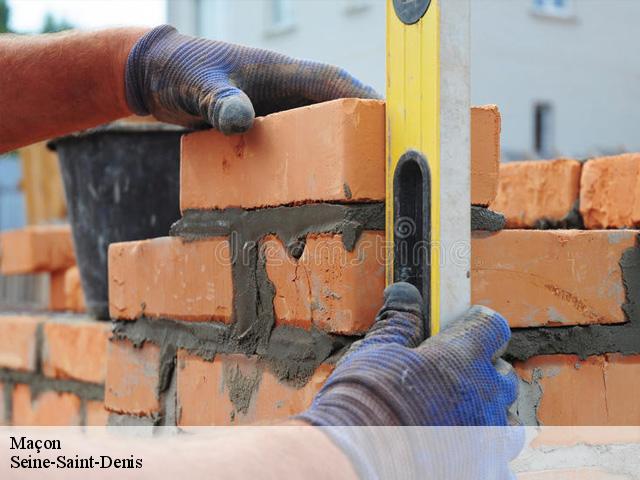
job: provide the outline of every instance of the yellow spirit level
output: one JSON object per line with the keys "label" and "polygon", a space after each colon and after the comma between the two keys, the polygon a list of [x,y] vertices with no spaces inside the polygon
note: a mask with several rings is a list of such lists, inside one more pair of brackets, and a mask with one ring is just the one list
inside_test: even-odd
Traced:
{"label": "yellow spirit level", "polygon": [[470,300],[469,274],[470,270],[470,113],[469,86],[469,0],[387,0],[387,79],[386,102],[387,128],[386,217],[387,258],[386,283],[403,280],[410,282],[419,288],[427,305],[430,320],[429,331],[433,334],[468,308]]}

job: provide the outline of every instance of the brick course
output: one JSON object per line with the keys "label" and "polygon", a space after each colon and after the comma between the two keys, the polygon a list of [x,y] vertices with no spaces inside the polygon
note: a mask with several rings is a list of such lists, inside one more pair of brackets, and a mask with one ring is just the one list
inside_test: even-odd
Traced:
{"label": "brick course", "polygon": [[[342,202],[383,201],[385,196],[385,135],[384,102],[372,100],[343,99],[277,113],[256,119],[251,131],[243,135],[227,136],[213,130],[192,133],[184,136],[182,141],[181,184],[181,209],[219,209],[231,207],[251,208],[314,202]],[[474,205],[487,205],[495,197],[498,178],[500,115],[495,105],[471,108],[471,200]]]}
{"label": "brick course", "polygon": [[569,159],[513,162],[501,164],[498,190],[495,200],[491,203],[490,208],[505,215],[506,221],[506,228],[530,228],[542,221],[558,222],[566,218],[575,206],[579,196],[580,186],[581,165],[578,161]]}
{"label": "brick course", "polygon": [[586,228],[611,228],[634,227],[640,225],[640,154],[635,153],[592,159],[586,162],[582,171],[580,197],[580,211],[583,217]]}
{"label": "brick course", "polygon": [[550,230],[545,231],[527,230],[506,230],[491,234],[477,232],[472,235],[471,269],[472,303],[486,305],[498,311],[508,319],[512,327],[553,326],[585,324],[598,324],[621,323],[626,321],[621,305],[625,302],[625,293],[619,261],[624,251],[634,246],[637,232],[632,230],[608,231]]}

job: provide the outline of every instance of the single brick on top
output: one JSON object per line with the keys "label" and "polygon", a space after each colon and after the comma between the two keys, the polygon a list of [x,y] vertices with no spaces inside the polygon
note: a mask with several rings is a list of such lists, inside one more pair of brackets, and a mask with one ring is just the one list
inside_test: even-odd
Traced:
{"label": "single brick on top", "polygon": [[167,318],[190,321],[211,321],[230,322],[232,314],[232,283],[230,246],[227,237],[214,237],[201,241],[189,242],[176,237],[164,237],[155,239],[111,244],[109,248],[109,296],[110,314],[113,319],[130,320],[143,316]]}
{"label": "single brick on top", "polygon": [[[251,130],[243,135],[227,136],[213,130],[190,133],[182,137],[180,203],[182,211],[193,209],[221,209],[231,207],[253,208],[317,202],[349,202],[384,201],[385,195],[385,107],[381,100],[341,99],[280,112],[256,119]],[[500,149],[500,114],[495,104],[471,108],[471,202],[475,205],[488,205],[496,194]]]}
{"label": "single brick on top", "polygon": [[627,301],[620,262],[628,249],[636,248],[637,231],[629,230],[606,231],[552,230],[504,230],[496,233],[476,232],[472,234],[471,249],[471,303],[485,305],[501,313],[509,322],[512,327],[526,327],[624,323],[626,319],[622,306]]}
{"label": "single brick on top", "polygon": [[580,211],[584,219],[585,226],[590,229],[635,227],[640,225],[640,153],[630,153],[621,155],[597,158],[589,160],[583,166],[581,179],[580,202]]}
{"label": "single brick on top", "polygon": [[579,197],[581,168],[580,162],[570,159],[556,159],[552,160],[510,162],[501,164],[497,195],[489,208],[506,216],[506,228],[534,228],[541,222],[560,222],[566,219],[576,206]]}
{"label": "single brick on top", "polygon": [[182,140],[180,201],[182,210],[236,207],[248,208],[322,201],[382,201],[385,194],[384,162],[385,140],[384,103],[376,100],[343,99],[285,111],[256,119],[251,130],[246,134],[228,137],[216,131],[195,132],[184,136]]}

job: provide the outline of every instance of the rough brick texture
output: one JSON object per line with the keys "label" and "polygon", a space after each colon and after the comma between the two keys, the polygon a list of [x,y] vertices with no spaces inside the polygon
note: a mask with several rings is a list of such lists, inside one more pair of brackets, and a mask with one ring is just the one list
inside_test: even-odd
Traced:
{"label": "rough brick texture", "polygon": [[500,174],[498,192],[494,201],[490,204],[490,208],[505,215],[507,228],[527,228],[534,227],[542,221],[558,222],[566,218],[575,206],[579,196],[580,186],[581,164],[577,160],[563,159],[558,159],[550,161],[528,161],[504,163],[500,165]]}
{"label": "rough brick texture", "polygon": [[322,201],[352,201],[383,200],[385,195],[384,172],[385,124],[383,102],[372,100],[344,99],[282,112],[257,119],[249,133],[227,137],[216,131],[197,132],[184,136],[182,141],[181,186],[181,210],[238,207],[248,208]]}
{"label": "rough brick texture", "polygon": [[266,261],[267,274],[275,288],[274,309],[277,325],[286,324],[308,329],[313,325],[327,332],[349,334],[367,331],[382,303],[382,292],[384,288],[384,232],[363,232],[352,253],[345,249],[340,235],[325,234],[308,236],[303,255],[297,260],[288,255],[282,242],[274,237],[267,238],[262,246]]}
{"label": "rough brick texture", "polygon": [[232,298],[231,259],[228,240],[220,237],[212,238],[205,241],[185,242],[175,236],[148,240],[112,244],[109,248],[109,299],[111,317],[118,319],[134,319],[141,316],[154,317],[165,317],[184,320],[205,321],[212,320],[226,322],[231,320]]}
{"label": "rough brick texture", "polygon": [[640,395],[640,355],[624,356],[617,354],[607,354],[600,356],[593,356],[583,360],[574,355],[548,355],[531,358],[528,362],[515,364],[517,372],[523,380],[536,388],[541,396],[537,409],[537,418],[542,425],[640,425],[640,404],[637,400]]}
{"label": "rough brick texture", "polygon": [[471,146],[471,204],[486,206],[495,198],[497,189],[500,157],[500,142],[501,118],[497,105],[488,105],[471,108],[471,126],[470,130]]}
{"label": "rough brick texture", "polygon": [[107,426],[109,413],[105,408],[104,403],[99,401],[86,401],[86,415],[85,426]]}
{"label": "rough brick texture", "polygon": [[75,319],[50,321],[43,326],[43,349],[42,358],[44,375],[54,378],[68,378],[85,382],[104,383],[106,372],[106,351],[111,328],[110,323]]}
{"label": "rough brick texture", "polygon": [[242,355],[217,355],[213,362],[208,362],[180,350],[178,357],[178,423],[182,426],[215,425],[244,425],[252,423],[272,422],[303,411],[310,405],[313,398],[330,373],[333,367],[329,365],[321,365],[306,384],[300,388],[281,383],[265,364],[256,358]]}
{"label": "rough brick texture", "polygon": [[588,160],[583,167],[581,180],[580,201],[580,209],[586,228],[609,228],[632,227],[640,225],[640,154],[634,153]]}
{"label": "rough brick texture", "polygon": [[15,386],[12,395],[13,416],[12,421],[13,425],[26,426],[68,426],[79,425],[81,420],[80,413],[81,401],[79,397],[71,393],[47,391],[33,397],[30,386],[21,384]]}
{"label": "rough brick texture", "polygon": [[0,235],[1,255],[0,269],[1,273],[6,275],[58,271],[76,265],[70,228],[68,225],[60,226],[31,226],[18,230],[4,232]]}
{"label": "rough brick texture", "polygon": [[44,320],[39,317],[12,315],[0,315],[0,368],[4,368],[21,371],[34,371],[36,368],[37,350],[37,331],[38,325]]}
{"label": "rough brick texture", "polygon": [[108,410],[113,412],[143,416],[158,413],[160,409],[159,398],[159,385],[160,349],[156,344],[146,343],[141,347],[136,349],[130,341],[119,340],[109,342],[107,360],[107,376],[105,388],[105,406]]}
{"label": "rough brick texture", "polygon": [[473,303],[486,305],[498,311],[508,319],[512,327],[551,326],[582,324],[600,324],[625,322],[625,317],[620,305],[626,302],[619,261],[624,251],[634,246],[637,232],[629,230],[615,231],[585,231],[569,230],[545,231],[523,230],[505,230],[494,234],[475,232],[472,239],[471,278]]}
{"label": "rough brick texture", "polygon": [[[238,207],[248,208],[325,201],[354,202],[376,200],[383,200],[385,195],[385,130],[383,101],[343,99],[282,112],[257,119],[249,133],[236,136],[225,136],[213,130],[193,133],[183,137],[181,171],[181,210]],[[496,106],[490,105],[471,109],[471,200],[474,205],[488,205],[495,196],[498,178],[500,115]]]}
{"label": "rough brick texture", "polygon": [[65,271],[64,280],[65,310],[76,312],[85,312],[85,302],[79,270],[77,266],[73,266]]}

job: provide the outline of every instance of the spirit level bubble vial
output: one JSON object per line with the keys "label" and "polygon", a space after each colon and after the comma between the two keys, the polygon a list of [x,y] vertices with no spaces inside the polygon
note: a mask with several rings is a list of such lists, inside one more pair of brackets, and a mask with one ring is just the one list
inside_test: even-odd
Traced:
{"label": "spirit level bubble vial", "polygon": [[435,334],[446,324],[466,311],[470,302],[470,112],[469,85],[469,0],[387,0],[387,75],[386,98],[387,134],[386,193],[387,283],[403,280],[414,284],[420,289],[430,314],[430,333]]}

